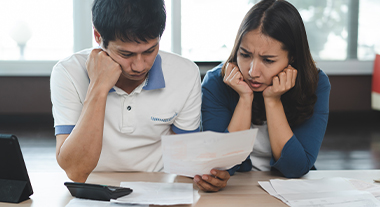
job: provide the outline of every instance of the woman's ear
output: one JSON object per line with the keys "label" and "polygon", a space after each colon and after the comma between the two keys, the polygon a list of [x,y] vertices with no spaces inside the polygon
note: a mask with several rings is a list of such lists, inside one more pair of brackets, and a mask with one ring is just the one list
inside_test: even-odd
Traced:
{"label": "woman's ear", "polygon": [[289,61],[289,64],[292,64],[294,61],[293,57],[291,57]]}

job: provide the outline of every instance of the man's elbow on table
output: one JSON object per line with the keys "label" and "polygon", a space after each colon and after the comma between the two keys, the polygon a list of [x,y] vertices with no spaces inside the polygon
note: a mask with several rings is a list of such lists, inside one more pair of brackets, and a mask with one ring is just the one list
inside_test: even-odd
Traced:
{"label": "man's elbow on table", "polygon": [[88,170],[84,169],[79,166],[66,166],[62,159],[61,161],[58,155],[57,157],[57,161],[60,166],[65,172],[69,179],[73,181],[74,182],[80,182],[84,183],[87,179],[89,175],[92,171],[94,169]]}
{"label": "man's elbow on table", "polygon": [[77,156],[73,156],[73,152],[71,151],[67,151],[67,147],[66,150],[61,147],[69,135],[64,134],[66,135],[57,135],[56,158],[57,162],[61,168],[65,171],[69,179],[75,182],[85,182],[87,179],[89,175],[95,168],[97,164],[99,158],[93,157],[92,158],[94,159],[83,158],[83,156],[79,155],[79,159],[77,154]]}
{"label": "man's elbow on table", "polygon": [[81,172],[73,170],[65,170],[66,174],[67,174],[68,178],[74,182],[79,182],[84,183],[87,179],[89,175],[92,172],[87,173],[85,172]]}

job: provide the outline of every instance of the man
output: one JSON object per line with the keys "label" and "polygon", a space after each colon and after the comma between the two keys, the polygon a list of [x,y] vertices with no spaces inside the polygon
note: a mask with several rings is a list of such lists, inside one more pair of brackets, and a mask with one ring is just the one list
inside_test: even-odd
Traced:
{"label": "man", "polygon": [[161,145],[161,135],[174,133],[193,132],[199,131],[201,98],[201,91],[199,70],[193,62],[173,54],[159,51],[159,41],[165,27],[166,14],[163,1],[155,0],[141,0],[137,1],[117,0],[95,0],[92,9],[95,40],[102,48],[85,50],[75,54],[61,61],[54,66],[51,76],[51,95],[57,142],[57,160],[60,166],[64,169],[71,180],[79,182],[84,182],[93,170],[102,171],[160,171],[163,167]]}
{"label": "man", "polygon": [[[92,11],[95,39],[101,48],[83,50],[59,62],[54,66],[51,76],[51,95],[57,142],[56,153],[58,163],[72,181],[85,182],[89,174],[93,171],[159,171],[163,169],[161,145],[161,135],[178,133],[195,132],[199,131],[200,121],[201,93],[200,77],[198,67],[191,61],[170,53],[159,51],[159,42],[165,27],[166,14],[163,0],[94,0]],[[217,179],[218,185],[225,183]]]}

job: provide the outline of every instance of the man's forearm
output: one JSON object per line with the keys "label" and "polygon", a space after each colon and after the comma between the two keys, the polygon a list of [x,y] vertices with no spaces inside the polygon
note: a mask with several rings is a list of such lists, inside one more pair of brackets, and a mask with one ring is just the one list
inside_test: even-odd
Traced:
{"label": "man's forearm", "polygon": [[57,160],[60,166],[64,169],[71,180],[78,182],[84,182],[96,166],[100,156],[102,145],[104,121],[107,94],[90,86],[81,114],[77,123],[73,130],[67,138],[61,141],[61,145],[58,147],[58,136],[57,139]]}

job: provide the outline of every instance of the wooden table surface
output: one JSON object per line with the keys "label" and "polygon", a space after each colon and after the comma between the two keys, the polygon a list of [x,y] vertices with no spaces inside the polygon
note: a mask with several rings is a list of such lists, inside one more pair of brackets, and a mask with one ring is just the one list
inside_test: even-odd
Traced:
{"label": "wooden table surface", "polygon": [[[194,205],[180,205],[181,207],[192,206],[200,207],[205,206],[216,206],[221,207],[240,206],[259,206],[263,207],[268,206],[272,207],[279,206],[288,206],[279,200],[271,196],[259,186],[258,181],[266,181],[277,178],[284,179],[280,174],[273,172],[263,172],[251,171],[253,172],[237,173],[231,177],[226,188],[216,193],[207,193],[200,191],[195,191],[198,189],[194,184]],[[73,198],[63,183],[69,180],[64,172],[33,172],[29,173],[30,178],[34,192],[30,199],[18,204],[4,203],[0,201],[0,207],[16,206],[48,207],[58,207],[65,206]],[[127,181],[163,182],[170,183],[176,182],[185,183],[193,183],[191,178],[158,172],[159,173],[114,173],[95,172],[90,175],[87,181],[89,183],[93,183],[119,186],[120,182]],[[327,177],[345,177],[358,179],[372,183],[374,179],[380,179],[380,170],[344,170],[324,171],[319,170],[315,171],[311,171],[301,179],[317,179]]]}

